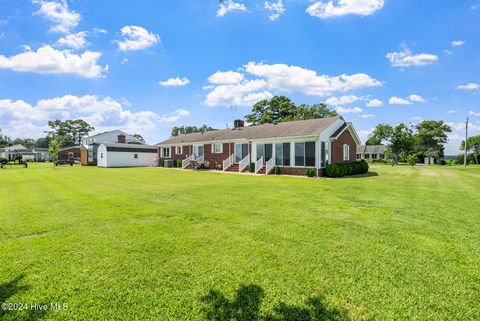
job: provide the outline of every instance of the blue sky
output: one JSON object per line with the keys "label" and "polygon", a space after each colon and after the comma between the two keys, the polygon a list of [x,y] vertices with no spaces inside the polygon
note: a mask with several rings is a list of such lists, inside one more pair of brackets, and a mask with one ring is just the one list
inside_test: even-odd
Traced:
{"label": "blue sky", "polygon": [[480,133],[480,0],[450,1],[414,0],[286,0],[280,1],[228,0],[221,6],[216,0],[138,1],[30,1],[2,0],[0,4],[0,127],[4,134],[14,137],[39,137],[46,128],[48,119],[84,118],[95,126],[97,131],[119,128],[144,135],[151,144],[168,137],[172,126],[206,124],[222,129],[235,118],[242,118],[256,101],[276,95],[287,95],[297,103],[326,102],[354,124],[363,140],[377,123],[416,123],[422,119],[443,119],[453,127],[446,153],[457,153],[466,116],[471,117],[471,134]]}

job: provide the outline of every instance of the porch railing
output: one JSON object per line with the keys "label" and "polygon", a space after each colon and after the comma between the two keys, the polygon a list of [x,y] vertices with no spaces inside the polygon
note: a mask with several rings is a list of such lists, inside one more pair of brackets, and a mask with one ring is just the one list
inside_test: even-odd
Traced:
{"label": "porch railing", "polygon": [[274,157],[271,157],[266,163],[266,169],[265,171],[267,175],[271,172],[270,171],[274,168]]}
{"label": "porch railing", "polygon": [[197,164],[203,164],[204,162],[204,155],[202,155],[197,158],[195,160]]}
{"label": "porch railing", "polygon": [[185,169],[190,163],[194,158],[194,157],[193,153],[192,155],[188,156],[186,159],[182,160],[182,169]]}
{"label": "porch railing", "polygon": [[229,167],[233,165],[234,160],[234,156],[232,153],[227,159],[223,161],[222,168],[223,171],[226,171]]}
{"label": "porch railing", "polygon": [[239,172],[242,172],[249,164],[249,154],[239,162]]}
{"label": "porch railing", "polygon": [[259,170],[261,170],[263,167],[263,155],[261,158],[256,161],[255,166],[255,174],[257,174]]}

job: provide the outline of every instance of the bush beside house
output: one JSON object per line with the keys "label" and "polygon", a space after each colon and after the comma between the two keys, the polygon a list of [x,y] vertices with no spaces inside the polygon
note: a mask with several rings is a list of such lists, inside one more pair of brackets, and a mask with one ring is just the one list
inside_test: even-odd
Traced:
{"label": "bush beside house", "polygon": [[351,163],[336,163],[328,165],[325,172],[327,177],[342,177],[352,175],[362,174],[367,173],[369,169],[369,164],[364,160]]}

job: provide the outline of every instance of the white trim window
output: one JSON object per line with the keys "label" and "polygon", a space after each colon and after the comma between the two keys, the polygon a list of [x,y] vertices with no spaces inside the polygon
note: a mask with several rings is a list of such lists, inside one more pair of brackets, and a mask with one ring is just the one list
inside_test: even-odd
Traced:
{"label": "white trim window", "polygon": [[221,143],[216,143],[212,144],[212,153],[216,154],[220,154],[223,153],[223,144]]}
{"label": "white trim window", "polygon": [[178,155],[183,154],[183,147],[181,146],[176,146],[175,149],[175,153]]}
{"label": "white trim window", "polygon": [[349,147],[351,147],[347,144],[344,144],[343,147],[343,160],[345,161],[349,161],[350,158],[349,153]]}
{"label": "white trim window", "polygon": [[162,150],[162,158],[170,158],[170,147],[163,147]]}

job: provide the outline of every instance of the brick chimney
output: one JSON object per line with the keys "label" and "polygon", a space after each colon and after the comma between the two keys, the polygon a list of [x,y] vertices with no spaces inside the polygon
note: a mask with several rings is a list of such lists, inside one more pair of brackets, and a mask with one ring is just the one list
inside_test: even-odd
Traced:
{"label": "brick chimney", "polygon": [[126,143],[126,136],[122,134],[121,134],[117,136],[117,143]]}
{"label": "brick chimney", "polygon": [[244,121],[239,119],[235,120],[234,121],[234,127],[235,129],[244,127]]}

